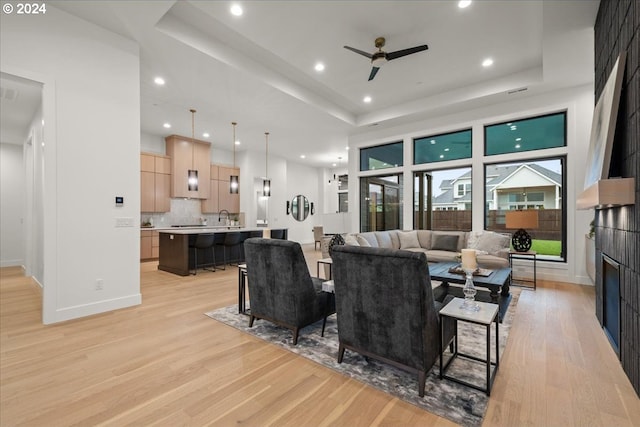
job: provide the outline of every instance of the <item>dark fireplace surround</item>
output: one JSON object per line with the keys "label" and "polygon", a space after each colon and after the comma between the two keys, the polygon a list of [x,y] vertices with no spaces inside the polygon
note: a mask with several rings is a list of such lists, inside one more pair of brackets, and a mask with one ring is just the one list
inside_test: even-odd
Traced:
{"label": "dark fireplace surround", "polygon": [[[635,177],[635,205],[596,210],[594,215],[596,244],[596,296],[595,307],[596,315],[619,358],[622,366],[636,392],[640,396],[640,107],[640,6],[640,2],[635,0],[601,0],[594,27],[595,91],[595,101],[599,98],[605,83],[620,52],[626,51],[628,55],[623,80],[611,160],[609,177]],[[619,314],[614,314],[617,301]],[[618,286],[613,285],[617,278]]]}

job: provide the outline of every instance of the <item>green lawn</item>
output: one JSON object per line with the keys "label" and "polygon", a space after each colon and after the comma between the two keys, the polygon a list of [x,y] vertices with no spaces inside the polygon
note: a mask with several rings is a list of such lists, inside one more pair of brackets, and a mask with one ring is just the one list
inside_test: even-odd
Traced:
{"label": "green lawn", "polygon": [[531,250],[536,251],[538,255],[544,255],[561,256],[561,241],[551,240],[541,240],[533,239],[532,244]]}

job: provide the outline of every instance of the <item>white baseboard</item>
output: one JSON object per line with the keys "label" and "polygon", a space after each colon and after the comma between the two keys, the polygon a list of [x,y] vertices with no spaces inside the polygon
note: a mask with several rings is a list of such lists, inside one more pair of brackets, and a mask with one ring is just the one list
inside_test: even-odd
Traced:
{"label": "white baseboard", "polygon": [[24,265],[24,260],[20,259],[15,259],[11,260],[0,260],[0,267],[7,267],[22,266],[24,270],[24,268],[23,263]]}
{"label": "white baseboard", "polygon": [[88,316],[107,312],[115,310],[129,307],[141,304],[141,293],[117,298],[101,301],[88,304],[57,309],[53,320],[43,322],[46,324],[56,323]]}

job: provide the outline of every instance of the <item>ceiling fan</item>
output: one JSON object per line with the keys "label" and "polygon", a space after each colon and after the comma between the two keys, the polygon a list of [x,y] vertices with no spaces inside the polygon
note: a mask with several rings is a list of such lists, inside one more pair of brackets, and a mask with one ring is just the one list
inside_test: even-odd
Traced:
{"label": "ceiling fan", "polygon": [[372,80],[376,75],[381,66],[388,61],[429,49],[427,45],[423,45],[388,53],[382,50],[385,44],[385,37],[379,37],[375,39],[375,46],[379,50],[371,54],[366,52],[349,46],[343,46],[347,49],[364,56],[370,59],[373,67],[369,76],[368,81]]}

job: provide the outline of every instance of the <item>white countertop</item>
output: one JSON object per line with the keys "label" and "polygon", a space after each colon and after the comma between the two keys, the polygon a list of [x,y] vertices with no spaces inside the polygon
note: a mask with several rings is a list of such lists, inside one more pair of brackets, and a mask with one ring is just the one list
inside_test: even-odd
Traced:
{"label": "white countertop", "polygon": [[189,234],[212,233],[212,232],[221,233],[241,231],[259,231],[263,232],[264,228],[255,227],[253,228],[231,227],[204,227],[182,228],[170,228],[143,228],[140,230],[156,230],[162,233],[167,233],[181,235]]}
{"label": "white countertop", "polygon": [[193,230],[204,230],[202,229],[211,230],[235,230],[240,229],[243,227],[237,226],[210,225],[212,226],[196,226],[182,227],[160,226],[149,227],[141,226],[140,228],[141,230],[162,231]]}

